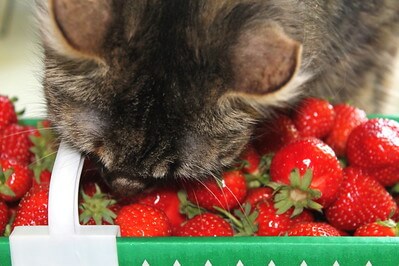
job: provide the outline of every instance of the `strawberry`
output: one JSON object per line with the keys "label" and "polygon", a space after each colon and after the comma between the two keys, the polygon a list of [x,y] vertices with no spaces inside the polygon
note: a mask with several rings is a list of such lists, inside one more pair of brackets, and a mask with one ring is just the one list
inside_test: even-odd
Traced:
{"label": "strawberry", "polygon": [[287,235],[290,236],[341,236],[340,232],[337,229],[330,225],[326,223],[318,222],[305,222],[301,223],[298,223],[294,225],[287,231]]}
{"label": "strawberry", "polygon": [[364,171],[375,179],[382,185],[385,187],[389,187],[394,185],[399,182],[399,165],[395,166],[378,167],[374,168],[364,168]]}
{"label": "strawberry", "polygon": [[384,221],[379,221],[366,224],[361,226],[357,228],[354,234],[354,236],[383,236],[392,237],[399,236],[399,227],[397,223],[396,223],[392,220],[388,220]]}
{"label": "strawberry", "polygon": [[337,198],[335,202],[330,207],[326,209],[325,215],[329,223],[338,229],[351,231],[367,223],[374,222],[378,220],[387,220],[391,215],[397,211],[397,206],[392,197],[376,180],[364,173],[360,168],[348,167],[344,169],[344,180]]}
{"label": "strawberry", "polygon": [[240,158],[241,164],[240,162],[241,169],[244,173],[253,174],[257,174],[259,171],[259,166],[261,159],[259,155],[252,145],[249,145],[244,151],[241,155]]}
{"label": "strawberry", "polygon": [[299,133],[292,120],[292,119],[285,115],[281,114],[277,118],[270,121],[265,122],[261,127],[256,130],[255,135],[254,144],[259,153],[259,154],[263,155],[276,152],[277,151],[287,144],[299,138]]}
{"label": "strawberry", "polygon": [[0,158],[4,159],[5,158],[13,158],[23,163],[28,164],[31,160],[32,154],[30,150],[33,144],[29,138],[30,135],[34,134],[35,130],[31,127],[18,125],[16,124],[11,124],[4,129],[0,134]]}
{"label": "strawberry", "polygon": [[310,211],[305,210],[300,214],[295,217],[292,216],[294,210],[293,208],[289,209],[284,213],[278,214],[276,209],[272,200],[268,200],[258,204],[256,209],[258,212],[258,216],[256,220],[258,224],[258,230],[256,235],[261,236],[275,236],[284,235],[288,229],[292,226],[297,223],[305,222],[309,222],[314,220],[313,216]]}
{"label": "strawberry", "polygon": [[297,108],[293,116],[293,121],[300,134],[301,137],[311,137],[322,138],[328,135],[332,129],[334,124],[335,118],[335,112],[333,106],[327,101],[322,99],[312,98],[307,98],[302,101]]}
{"label": "strawberry", "polygon": [[121,236],[138,237],[148,237],[163,236],[167,236],[171,235],[171,227],[167,217],[162,211],[152,206],[145,205],[141,204],[131,204],[122,207],[119,212],[115,220],[115,224],[119,225],[121,232]]}
{"label": "strawberry", "polygon": [[205,213],[196,216],[189,220],[176,230],[175,235],[178,236],[192,237],[207,236],[233,236],[234,232],[230,224],[222,218],[215,214],[211,213]]}
{"label": "strawberry", "polygon": [[41,184],[41,185],[33,187],[26,193],[19,203],[15,219],[12,225],[12,229],[16,226],[25,226],[48,225],[48,206],[49,188],[49,184]]}
{"label": "strawberry", "polygon": [[10,215],[9,214],[9,209],[6,203],[2,201],[0,201],[0,235],[4,235],[3,234],[6,228],[6,226],[9,220]]}
{"label": "strawberry", "polygon": [[113,198],[112,200],[109,195],[102,192],[99,186],[96,183],[95,186],[96,191],[91,195],[86,194],[83,189],[80,191],[81,201],[79,204],[79,209],[80,213],[79,217],[80,219],[80,223],[86,225],[105,225],[114,224],[114,220],[116,217],[120,207]]}
{"label": "strawberry", "polygon": [[266,201],[270,199],[272,199],[274,190],[272,188],[268,187],[258,187],[260,188],[249,189],[246,197],[244,201],[244,203],[248,203],[253,208],[255,208],[258,203],[261,202]]}
{"label": "strawberry", "polygon": [[296,207],[295,213],[299,213],[304,208],[312,208],[320,210],[322,207],[326,207],[332,203],[335,199],[343,179],[342,170],[339,162],[332,149],[320,140],[315,138],[305,138],[287,145],[277,152],[272,160],[270,169],[271,181],[283,184],[277,187],[278,192],[276,196],[276,205],[280,210],[281,213],[288,209],[292,206]]}
{"label": "strawberry", "polygon": [[137,203],[153,206],[161,210],[165,213],[169,220],[172,227],[172,229],[176,228],[182,224],[187,219],[184,215],[180,213],[180,203],[178,195],[178,191],[176,188],[164,187],[158,187],[151,191],[141,195],[137,201]]}
{"label": "strawberry", "polygon": [[350,135],[347,142],[347,149],[346,153],[350,165],[367,168],[371,168],[393,166],[397,166],[399,163],[399,123],[393,120],[378,118],[371,119],[355,128]]}
{"label": "strawberry", "polygon": [[15,201],[23,197],[23,196],[30,188],[32,184],[32,173],[27,166],[22,165],[18,162],[13,159],[0,159],[0,196],[3,200],[8,201]]}
{"label": "strawberry", "polygon": [[242,203],[246,195],[247,190],[245,178],[242,172],[237,170],[233,171],[224,172],[220,181],[220,182],[210,179],[200,183],[196,182],[191,183],[186,187],[188,200],[208,210],[214,210],[214,206],[220,207],[227,210],[235,208]]}
{"label": "strawberry", "polygon": [[17,123],[17,117],[12,99],[9,99],[8,97],[0,95],[0,132],[9,125]]}
{"label": "strawberry", "polygon": [[353,106],[346,104],[339,104],[334,106],[334,110],[336,114],[336,118],[331,131],[326,138],[325,141],[335,152],[337,156],[344,156],[345,154],[347,140],[350,134],[354,128],[363,123],[367,121],[366,113],[362,110]]}

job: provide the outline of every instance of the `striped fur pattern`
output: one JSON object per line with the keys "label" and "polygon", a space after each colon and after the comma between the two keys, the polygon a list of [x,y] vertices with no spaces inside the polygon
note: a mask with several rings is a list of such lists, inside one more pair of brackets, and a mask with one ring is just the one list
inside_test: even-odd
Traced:
{"label": "striped fur pattern", "polygon": [[[371,112],[382,111],[387,97],[399,96],[388,91],[389,68],[397,49],[399,14],[399,2],[395,0],[218,0],[141,0],[95,0],[89,1],[37,0],[45,50],[45,72],[44,85],[49,117],[57,127],[61,136],[82,152],[96,157],[103,166],[105,175],[110,185],[122,194],[131,194],[143,189],[147,183],[160,178],[201,178],[205,176],[216,176],[224,169],[232,164],[250,138],[256,122],[273,114],[276,107],[289,107],[306,95],[324,96],[339,101],[349,101]],[[263,78],[281,65],[283,69],[293,69],[292,74],[276,81],[278,85],[271,91],[266,85],[270,81]],[[86,16],[90,6],[100,4],[111,8],[106,15],[110,20],[92,20],[97,14]],[[282,63],[277,66],[251,56],[263,43],[269,46],[259,56]],[[260,76],[251,76],[252,71],[240,70],[235,62],[242,62],[244,53],[250,59],[247,66],[258,71]],[[66,25],[62,17],[68,4],[74,8],[71,25]],[[87,25],[95,25],[101,36],[94,46],[87,38],[94,33]],[[294,46],[299,52],[292,58],[286,58]],[[287,48],[276,54],[271,53],[285,44]],[[252,84],[245,89],[236,84]],[[248,47],[243,36],[249,36]],[[78,2],[83,3],[80,9],[75,6]],[[249,73],[247,78],[240,73]],[[251,82],[241,83],[246,78]],[[85,27],[74,27],[84,23]]]}

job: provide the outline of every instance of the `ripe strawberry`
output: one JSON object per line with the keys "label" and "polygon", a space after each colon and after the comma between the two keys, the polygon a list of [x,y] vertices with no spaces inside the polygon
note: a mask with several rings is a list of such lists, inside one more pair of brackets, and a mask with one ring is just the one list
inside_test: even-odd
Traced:
{"label": "ripe strawberry", "polygon": [[7,202],[11,201],[15,201],[23,197],[23,196],[30,188],[32,184],[32,173],[27,166],[22,165],[18,162],[13,159],[0,159],[0,197]]}
{"label": "ripe strawberry", "polygon": [[364,168],[364,171],[369,175],[375,179],[382,185],[385,187],[389,187],[394,185],[399,182],[399,165],[395,166],[391,166],[372,168]]}
{"label": "ripe strawberry", "polygon": [[370,223],[363,225],[356,229],[354,236],[383,236],[392,237],[399,236],[399,225],[392,220],[387,220],[385,221],[379,221]]}
{"label": "ripe strawberry", "polygon": [[48,206],[49,188],[49,184],[41,184],[41,185],[33,187],[24,196],[19,203],[15,219],[12,225],[12,229],[16,226],[23,226],[48,225]]}
{"label": "ripe strawberry", "polygon": [[366,113],[362,110],[353,106],[346,104],[339,104],[334,106],[334,110],[336,114],[336,118],[331,131],[326,138],[325,141],[335,152],[337,156],[344,156],[345,154],[347,140],[350,134],[354,128],[363,123],[367,121]]}
{"label": "ripe strawberry", "polygon": [[287,144],[299,138],[299,133],[292,120],[292,119],[285,115],[279,115],[277,118],[266,122],[261,127],[257,129],[255,135],[254,144],[259,153],[259,154],[263,155],[276,152],[277,151]]}
{"label": "ripe strawberry", "polygon": [[240,156],[240,161],[241,170],[245,173],[251,174],[255,174],[259,173],[259,168],[258,168],[261,161],[261,159],[259,155],[252,145],[249,145]]}
{"label": "ripe strawberry", "polygon": [[0,158],[4,159],[7,158],[13,158],[21,162],[27,164],[31,161],[32,155],[30,149],[33,145],[29,137],[29,136],[33,134],[35,130],[31,127],[18,125],[19,124],[11,124],[4,129],[0,134]]}
{"label": "ripe strawberry", "polygon": [[164,187],[159,187],[151,191],[140,196],[136,203],[138,203],[153,206],[163,211],[166,215],[173,229],[180,226],[187,219],[184,215],[180,213],[180,203],[178,195],[177,196],[178,191],[176,188]]}
{"label": "ripe strawberry", "polygon": [[268,187],[258,187],[260,188],[249,189],[246,197],[244,201],[244,203],[248,203],[253,208],[255,208],[258,203],[272,199],[274,190],[272,188]]}
{"label": "ripe strawberry", "polygon": [[330,225],[326,223],[318,222],[306,222],[302,223],[298,223],[294,225],[287,231],[287,235],[290,236],[341,236],[340,232],[337,229]]}
{"label": "ripe strawberry", "polygon": [[348,138],[346,154],[350,165],[368,168],[394,166],[399,164],[399,123],[392,120],[380,118],[376,118],[367,121],[354,129]]}
{"label": "ripe strawberry", "polygon": [[91,195],[86,194],[83,188],[80,192],[81,200],[79,206],[80,216],[79,214],[80,223],[86,225],[105,225],[114,224],[114,220],[116,217],[120,207],[116,202],[116,200],[112,199],[109,195],[102,192],[99,186],[95,183],[95,193]]}
{"label": "ripe strawberry", "polygon": [[0,132],[9,125],[17,122],[17,117],[12,100],[5,96],[0,95]]}
{"label": "ripe strawberry", "polygon": [[2,201],[0,201],[0,235],[4,235],[3,234],[6,228],[6,226],[9,220],[9,209],[6,203]]}
{"label": "ripe strawberry", "polygon": [[338,229],[351,231],[362,225],[379,220],[386,220],[398,209],[392,197],[376,180],[366,174],[360,169],[352,167],[347,167],[344,171],[344,181],[342,185],[336,201],[326,210],[325,214],[329,223]]}
{"label": "ripe strawberry", "polygon": [[175,236],[195,237],[202,236],[233,236],[234,232],[230,224],[222,218],[215,214],[209,213],[205,213],[196,216],[185,223],[179,228],[175,231]]}
{"label": "ripe strawberry", "polygon": [[333,106],[327,101],[322,99],[312,98],[307,98],[300,103],[293,116],[293,121],[296,127],[300,133],[301,137],[311,137],[322,138],[328,135],[332,129],[334,124],[335,118],[335,112]]}
{"label": "ripe strawberry", "polygon": [[123,206],[120,210],[115,220],[115,224],[119,225],[121,232],[121,236],[138,237],[148,237],[163,236],[167,236],[171,235],[171,227],[167,217],[162,211],[152,206],[145,205],[141,204],[130,204],[132,205]]}
{"label": "ripe strawberry", "polygon": [[284,235],[290,227],[291,228],[295,223],[310,222],[314,220],[314,218],[310,211],[305,210],[300,214],[295,217],[292,217],[294,209],[292,208],[281,214],[278,214],[276,209],[272,200],[267,200],[269,201],[262,202],[257,205],[256,209],[258,212],[258,216],[256,220],[258,224],[258,230],[256,235],[261,236],[275,236]]}
{"label": "ripe strawberry", "polygon": [[187,192],[187,196],[190,201],[208,210],[214,210],[214,206],[220,207],[227,210],[232,209],[236,207],[242,203],[246,195],[247,190],[245,178],[241,171],[227,171],[229,172],[224,172],[220,181],[220,184],[214,180],[207,180],[201,183],[197,182],[190,183],[186,188]]}
{"label": "ripe strawberry", "polygon": [[296,207],[295,213],[300,212],[304,207],[318,209],[329,206],[335,199],[343,179],[342,169],[338,160],[331,148],[320,140],[315,138],[305,138],[287,145],[277,152],[272,161],[270,171],[271,181],[287,185],[276,188],[280,191],[276,194],[276,206],[283,212],[292,206]]}

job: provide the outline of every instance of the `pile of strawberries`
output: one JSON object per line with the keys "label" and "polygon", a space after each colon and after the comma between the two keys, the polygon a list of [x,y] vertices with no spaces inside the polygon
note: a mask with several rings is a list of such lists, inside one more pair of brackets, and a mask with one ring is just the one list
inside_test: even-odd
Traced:
{"label": "pile of strawberries", "polygon": [[[15,99],[11,99],[5,96],[0,96],[0,234],[9,235],[14,226],[25,225],[30,225],[41,224],[47,224],[47,209],[49,182],[51,174],[51,170],[54,162],[56,149],[53,135],[48,122],[42,121],[35,127],[18,124],[18,117],[19,113],[16,113],[14,106]],[[33,221],[31,217],[35,217]]]}
{"label": "pile of strawberries", "polygon": [[[399,209],[399,123],[392,120],[380,118],[368,119],[365,112],[347,104],[331,105],[327,100],[307,98],[293,109],[278,114],[271,120],[261,122],[252,140],[232,169],[225,171],[221,175],[200,181],[192,180],[183,180],[153,187],[134,197],[119,197],[111,193],[100,177],[94,164],[87,160],[82,174],[79,204],[81,224],[116,224],[120,226],[122,236],[351,236],[398,236]],[[36,128],[17,125],[17,118],[11,101],[5,97],[0,97],[0,198],[1,231],[8,235],[15,225],[47,225],[48,184],[56,147],[54,139],[49,137],[50,127],[46,123]],[[28,182],[23,189],[14,191],[12,185],[22,183],[15,178],[23,173]],[[14,128],[24,128],[16,132]],[[24,156],[22,150],[28,150]]]}

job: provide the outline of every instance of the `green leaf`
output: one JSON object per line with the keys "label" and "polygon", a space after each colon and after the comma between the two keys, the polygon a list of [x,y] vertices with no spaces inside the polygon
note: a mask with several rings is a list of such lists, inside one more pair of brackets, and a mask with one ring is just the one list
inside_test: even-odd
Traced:
{"label": "green leaf", "polygon": [[14,197],[15,197],[15,193],[11,188],[6,185],[4,185],[0,187],[0,193],[7,196]]}
{"label": "green leaf", "polygon": [[276,214],[282,214],[286,212],[288,210],[293,206],[294,206],[293,202],[289,200],[285,200],[287,201],[281,201],[274,204],[275,209],[277,209]]}
{"label": "green leaf", "polygon": [[308,207],[309,208],[315,210],[319,212],[323,212],[322,211],[323,206],[320,204],[312,200],[309,200],[307,205]]}
{"label": "green leaf", "polygon": [[289,178],[291,186],[294,187],[299,187],[300,185],[300,176],[299,169],[297,168],[295,168],[291,173]]}
{"label": "green leaf", "polygon": [[313,173],[312,169],[308,168],[302,178],[302,180],[300,188],[304,190],[308,189],[310,187],[313,177]]}

